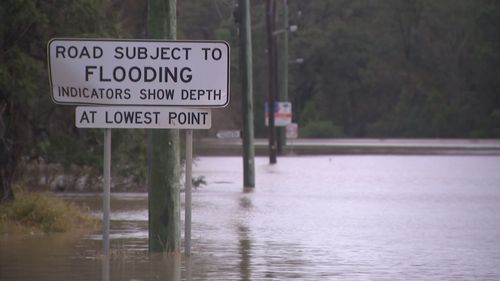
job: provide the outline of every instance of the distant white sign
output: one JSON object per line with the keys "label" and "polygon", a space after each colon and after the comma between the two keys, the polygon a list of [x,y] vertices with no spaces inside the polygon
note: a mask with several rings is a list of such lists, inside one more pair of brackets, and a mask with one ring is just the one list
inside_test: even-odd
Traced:
{"label": "distant white sign", "polygon": [[198,109],[174,107],[122,106],[82,106],[76,107],[75,116],[75,125],[79,128],[124,128],[131,129],[135,128],[154,129],[210,129],[211,125],[211,113],[210,109]]}
{"label": "distant white sign", "polygon": [[232,139],[241,138],[240,134],[241,135],[239,130],[221,130],[216,133],[216,137],[219,139]]}
{"label": "distant white sign", "polygon": [[222,41],[180,41],[144,40],[52,39],[48,44],[48,59],[50,83],[53,99],[55,103],[85,105],[147,105],[166,106],[225,107],[229,101],[229,70],[230,66],[229,45]]}
{"label": "distant white sign", "polygon": [[[274,110],[275,126],[278,126],[283,127],[288,125],[292,123],[292,106],[291,102],[275,102],[274,106]],[[265,104],[265,126],[269,126],[268,110],[267,101]]]}
{"label": "distant white sign", "polygon": [[298,138],[298,124],[296,123],[291,123],[286,126],[286,138],[289,139],[294,139]]}

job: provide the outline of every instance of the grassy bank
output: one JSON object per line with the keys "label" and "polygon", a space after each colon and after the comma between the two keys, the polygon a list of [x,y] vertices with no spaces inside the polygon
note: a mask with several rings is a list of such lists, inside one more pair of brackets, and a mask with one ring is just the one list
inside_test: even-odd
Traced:
{"label": "grassy bank", "polygon": [[73,203],[68,202],[45,193],[38,193],[19,191],[16,194],[16,199],[12,202],[0,205],[0,234],[11,233],[40,233],[61,232],[85,230],[92,230],[97,227],[98,221],[89,215],[87,211]]}

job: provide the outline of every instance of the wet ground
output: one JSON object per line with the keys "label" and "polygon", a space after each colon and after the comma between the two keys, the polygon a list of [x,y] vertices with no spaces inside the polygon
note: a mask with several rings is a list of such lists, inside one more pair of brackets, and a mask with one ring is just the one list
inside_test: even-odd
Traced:
{"label": "wet ground", "polygon": [[[101,257],[102,247],[101,234],[85,235],[55,235],[0,238],[0,280],[194,280],[490,280],[500,280],[500,203],[500,156],[304,156],[278,158],[278,165],[270,166],[267,158],[256,158],[256,189],[248,194],[242,190],[241,157],[200,157],[193,168],[195,176],[204,176],[208,184],[193,193],[192,260],[150,256],[147,252],[147,195],[142,193],[115,193],[112,200],[111,258],[108,263]],[[83,202],[91,207],[98,217],[101,203],[100,194],[67,195],[68,200]]]}

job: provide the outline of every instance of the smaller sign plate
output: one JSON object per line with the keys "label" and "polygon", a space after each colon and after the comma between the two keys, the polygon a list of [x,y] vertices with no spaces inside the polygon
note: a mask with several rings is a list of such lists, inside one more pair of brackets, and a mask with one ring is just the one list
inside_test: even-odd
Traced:
{"label": "smaller sign plate", "polygon": [[[290,124],[292,123],[292,106],[291,102],[287,102],[277,101],[274,104],[274,109],[275,126],[278,127],[285,127]],[[265,102],[265,125],[269,127],[269,118],[267,102]]]}
{"label": "smaller sign plate", "polygon": [[75,125],[79,128],[106,128],[149,129],[210,129],[211,125],[211,113],[210,109],[196,109],[175,107],[123,106],[106,107],[100,106],[81,106],[76,108],[75,115]]}

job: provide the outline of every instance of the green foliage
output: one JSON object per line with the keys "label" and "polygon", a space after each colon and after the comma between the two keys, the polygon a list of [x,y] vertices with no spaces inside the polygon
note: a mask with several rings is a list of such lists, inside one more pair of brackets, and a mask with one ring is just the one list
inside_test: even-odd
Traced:
{"label": "green foliage", "polygon": [[312,122],[316,122],[320,120],[319,112],[317,108],[316,103],[312,100],[306,104],[306,105],[302,111],[300,116],[299,123],[302,126],[306,126]]}
{"label": "green foliage", "polygon": [[32,232],[61,232],[79,229],[95,229],[97,221],[84,211],[81,207],[58,198],[52,197],[46,194],[38,193],[30,193],[22,191],[16,193],[16,200],[0,206],[0,224],[2,231],[9,231],[8,226],[14,226],[18,228],[23,228]]}
{"label": "green foliage", "polygon": [[498,92],[500,69],[500,39],[498,25],[500,21],[500,3],[496,1],[430,1],[426,0],[406,1],[319,1],[289,1],[291,14],[300,9],[301,17],[292,18],[299,26],[299,31],[290,38],[290,57],[304,57],[305,63],[291,70],[291,82],[290,93],[294,106],[304,114],[309,101],[316,101],[319,116],[331,120],[342,128],[346,135],[353,137],[473,137],[479,134],[484,137],[498,137],[498,131],[495,127],[492,113],[500,108]]}
{"label": "green foliage", "polygon": [[147,138],[145,130],[113,130],[112,142],[113,158],[113,168],[116,172],[115,175],[131,180],[134,184],[144,183],[146,179],[147,169],[147,153],[146,140]]}
{"label": "green foliage", "polygon": [[192,180],[192,185],[195,189],[200,188],[206,185],[207,183],[204,176],[199,176],[197,177],[193,177]]}
{"label": "green foliage", "polygon": [[0,30],[0,159],[14,159],[1,166],[0,188],[8,190],[12,188],[9,183],[20,159],[43,159],[47,163],[61,163],[65,166],[73,165],[87,165],[99,167],[102,153],[99,130],[77,130],[74,126],[74,107],[54,105],[50,97],[46,57],[46,44],[52,37],[116,37],[123,33],[118,30],[116,13],[111,1],[103,0],[56,1],[40,1],[6,0],[0,2],[0,16],[2,20]]}
{"label": "green foliage", "polygon": [[337,126],[331,121],[316,121],[314,122],[309,122],[306,126],[299,128],[299,137],[304,138],[337,138],[343,136],[341,128]]}
{"label": "green foliage", "polygon": [[299,123],[299,137],[304,138],[334,138],[343,136],[342,128],[335,125],[333,121],[323,120],[320,116],[320,112],[314,100],[309,100],[301,113]]}

